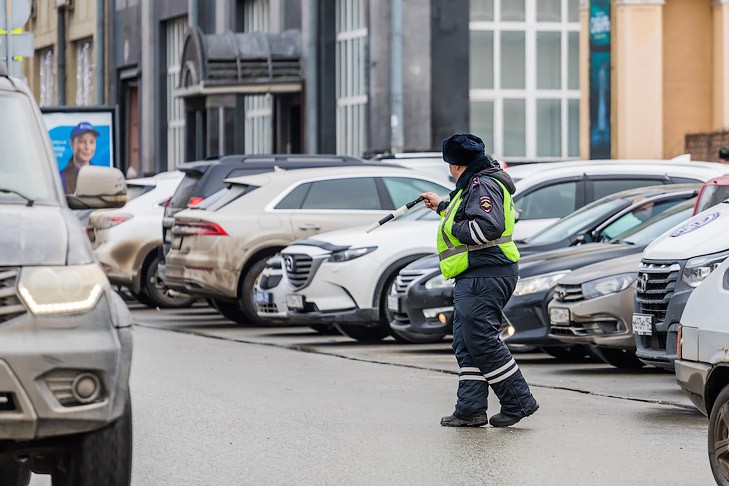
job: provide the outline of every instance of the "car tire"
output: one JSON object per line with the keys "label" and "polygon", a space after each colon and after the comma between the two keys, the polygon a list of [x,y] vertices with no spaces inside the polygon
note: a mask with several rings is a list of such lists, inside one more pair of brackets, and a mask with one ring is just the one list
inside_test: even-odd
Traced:
{"label": "car tire", "polygon": [[251,324],[246,314],[241,309],[237,301],[235,302],[229,302],[216,299],[211,299],[214,308],[222,315],[233,322],[243,325],[249,325]]}
{"label": "car tire", "polygon": [[643,368],[645,365],[636,356],[634,351],[615,348],[610,348],[598,346],[590,346],[590,351],[596,356],[606,363],[617,368],[625,370],[638,369]]}
{"label": "car tire", "polygon": [[242,312],[247,318],[249,323],[258,326],[266,326],[270,323],[259,317],[257,313],[257,308],[253,300],[253,293],[257,282],[267,265],[267,262],[273,255],[268,254],[258,258],[248,268],[245,274],[241,276],[239,292],[239,306]]}
{"label": "car tire", "polygon": [[29,484],[31,476],[31,471],[26,461],[22,463],[17,462],[13,458],[9,458],[0,462],[0,479],[2,479],[1,484],[9,486],[26,486]]}
{"label": "car tire", "polygon": [[379,321],[367,324],[336,324],[336,328],[344,335],[361,342],[369,342],[373,343],[378,342],[390,335],[389,325],[384,328]]}
{"label": "car tire", "polygon": [[[708,436],[708,451],[711,468],[715,479],[718,485],[725,486],[729,486],[729,440],[729,386],[725,386],[719,394],[714,402],[709,419]],[[721,444],[721,446],[717,448],[717,444]]]}
{"label": "car tire", "polygon": [[144,305],[152,308],[156,307],[152,301],[142,292],[136,293],[130,290],[129,293],[137,302]]}
{"label": "car tire", "polygon": [[196,298],[189,296],[178,296],[170,295],[170,291],[158,277],[158,266],[159,260],[157,256],[153,256],[143,270],[143,279],[142,292],[152,304],[151,307],[170,308],[184,308],[189,307],[195,302]]}
{"label": "car tire", "polygon": [[76,436],[69,447],[67,458],[67,464],[64,470],[56,469],[51,473],[53,486],[95,486],[99,485],[114,486],[129,486],[131,479],[132,455],[132,411],[130,399],[128,393],[125,399],[124,414],[114,422],[101,429]]}
{"label": "car tire", "polygon": [[331,324],[323,323],[325,324],[313,324],[309,326],[318,333],[324,335],[341,335],[340,331],[336,327],[335,325]]}

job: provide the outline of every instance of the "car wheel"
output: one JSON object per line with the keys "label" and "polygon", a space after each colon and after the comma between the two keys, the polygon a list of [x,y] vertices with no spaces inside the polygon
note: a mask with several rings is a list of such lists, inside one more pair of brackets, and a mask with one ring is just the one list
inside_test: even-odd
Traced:
{"label": "car wheel", "polygon": [[144,279],[142,291],[149,301],[151,301],[153,307],[168,308],[185,308],[190,306],[194,303],[196,299],[190,296],[174,295],[170,291],[159,277],[158,268],[159,259],[156,255],[150,261],[143,273]]}
{"label": "car wheel", "polygon": [[598,346],[590,346],[590,351],[596,356],[606,363],[620,369],[630,370],[631,369],[639,369],[645,366],[636,356],[634,351],[614,348],[610,348]]}
{"label": "car wheel", "polygon": [[53,486],[90,486],[94,485],[121,486],[129,486],[131,479],[132,455],[132,415],[131,402],[127,394],[123,415],[117,420],[104,428],[75,437],[71,444],[66,458],[67,462],[63,470],[56,468],[51,473]]}
{"label": "car wheel", "polygon": [[390,331],[389,326],[383,327],[379,321],[367,324],[336,324],[336,328],[343,334],[360,342],[378,342],[390,335]]}
{"label": "car wheel", "polygon": [[154,303],[142,292],[136,293],[130,290],[129,293],[136,301],[146,306],[151,307],[156,307]]}
{"label": "car wheel", "polygon": [[267,262],[273,255],[266,255],[255,261],[248,269],[245,275],[242,276],[240,285],[239,300],[240,307],[243,313],[247,318],[249,323],[262,326],[269,324],[266,320],[260,318],[257,313],[257,307],[253,300],[253,295],[256,285],[267,265]]}
{"label": "car wheel", "polygon": [[725,386],[716,399],[711,410],[709,421],[708,436],[708,451],[711,468],[717,484],[724,486],[729,485],[729,386]]}
{"label": "car wheel", "polygon": [[341,335],[340,331],[332,324],[314,324],[309,326],[318,333],[324,335]]}
{"label": "car wheel", "polygon": [[211,299],[213,303],[213,307],[221,314],[228,319],[239,324],[248,325],[251,323],[246,315],[240,308],[238,302],[229,302],[216,299]]}
{"label": "car wheel", "polygon": [[10,486],[26,486],[30,483],[31,471],[27,463],[29,461],[19,462],[11,458],[9,458],[0,462],[0,478],[2,478],[2,484]]}

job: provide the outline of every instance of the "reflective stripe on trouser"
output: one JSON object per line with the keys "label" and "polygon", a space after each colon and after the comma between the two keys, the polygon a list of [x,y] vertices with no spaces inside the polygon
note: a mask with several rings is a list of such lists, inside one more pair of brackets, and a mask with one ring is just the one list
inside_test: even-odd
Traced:
{"label": "reflective stripe on trouser", "polygon": [[460,369],[459,375],[458,398],[455,410],[456,416],[467,417],[486,412],[489,386],[493,389],[501,403],[501,412],[510,415],[523,416],[533,400],[529,388],[509,350],[500,338],[498,330],[501,323],[501,310],[505,305],[515,288],[517,277],[486,277],[461,279],[456,281],[454,295],[453,347]]}

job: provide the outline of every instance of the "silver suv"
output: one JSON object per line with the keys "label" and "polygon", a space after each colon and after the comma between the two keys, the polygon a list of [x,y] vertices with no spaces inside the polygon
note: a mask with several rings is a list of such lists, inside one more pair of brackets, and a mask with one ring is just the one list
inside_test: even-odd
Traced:
{"label": "silver suv", "polygon": [[132,349],[131,318],[123,301],[111,290],[105,274],[93,258],[89,243],[79,221],[70,210],[122,206],[127,198],[123,175],[116,169],[90,166],[79,169],[76,194],[64,196],[56,160],[38,108],[27,88],[19,80],[8,77],[4,64],[0,63],[0,170],[0,288],[0,482],[4,485],[28,485],[31,472],[50,474],[54,485],[129,485],[131,473],[131,409],[128,383]]}

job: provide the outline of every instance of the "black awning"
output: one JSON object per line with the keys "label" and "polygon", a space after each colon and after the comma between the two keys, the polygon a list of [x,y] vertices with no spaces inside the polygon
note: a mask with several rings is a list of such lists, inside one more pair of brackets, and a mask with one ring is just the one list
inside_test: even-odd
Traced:
{"label": "black awning", "polygon": [[180,83],[175,92],[176,97],[184,97],[242,93],[276,93],[299,92],[302,84],[301,53],[301,38],[299,30],[291,30],[276,34],[258,32],[250,33],[235,33],[229,32],[211,35],[203,34],[199,28],[191,28],[186,35],[182,53],[181,64]]}

